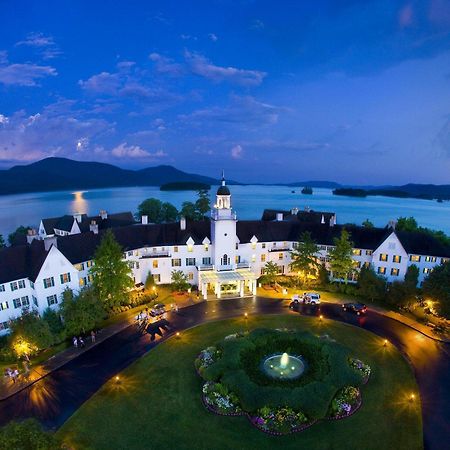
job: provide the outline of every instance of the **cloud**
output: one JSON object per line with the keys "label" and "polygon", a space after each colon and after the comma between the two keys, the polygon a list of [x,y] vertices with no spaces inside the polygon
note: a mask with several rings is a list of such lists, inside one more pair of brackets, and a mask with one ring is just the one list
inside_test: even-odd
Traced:
{"label": "cloud", "polygon": [[293,139],[289,140],[277,139],[262,139],[258,140],[245,142],[246,147],[256,150],[283,152],[291,151],[294,152],[305,152],[325,150],[330,148],[330,144],[327,142],[300,140]]}
{"label": "cloud", "polygon": [[216,83],[224,82],[244,86],[255,86],[260,85],[267,74],[265,72],[254,70],[239,69],[234,67],[224,67],[215,65],[202,55],[197,53],[190,52],[186,50],[185,53],[185,59],[191,72],[197,75],[205,78]]}
{"label": "cloud", "polygon": [[102,72],[92,76],[85,81],[79,80],[78,84],[85,90],[98,94],[106,94],[113,95],[117,93],[121,85],[121,81],[118,74],[112,74],[108,72]]}
{"label": "cloud", "polygon": [[147,159],[157,159],[162,158],[167,156],[167,154],[161,150],[151,153],[143,149],[137,145],[129,145],[125,142],[120,144],[111,150],[111,153],[114,157],[119,158]]}
{"label": "cloud", "polygon": [[236,145],[232,147],[230,153],[232,158],[235,159],[242,159],[243,153],[243,148],[240,146],[242,145]]}
{"label": "cloud", "polygon": [[258,19],[256,19],[252,21],[250,28],[256,30],[260,30],[265,28],[265,26],[264,22]]}
{"label": "cloud", "polygon": [[23,46],[32,47],[38,50],[41,55],[44,59],[51,59],[56,57],[62,54],[62,51],[58,47],[55,42],[52,36],[46,35],[39,33],[35,32],[33,33],[29,33],[25,39],[16,43],[16,46]]}
{"label": "cloud", "polygon": [[401,28],[406,28],[412,25],[413,23],[413,8],[411,4],[406,4],[399,12],[398,20]]}
{"label": "cloud", "polygon": [[208,37],[211,41],[216,42],[218,39],[217,35],[213,33],[209,33],[208,36]]}
{"label": "cloud", "polygon": [[154,52],[149,55],[149,59],[155,63],[155,70],[159,73],[175,76],[183,75],[184,71],[182,64],[174,63],[172,59],[166,57]]}
{"label": "cloud", "polygon": [[44,78],[57,75],[56,69],[50,66],[44,66],[30,63],[18,64],[9,64],[7,58],[6,52],[2,52],[0,56],[0,83],[9,86],[38,86],[40,80],[44,79]]}
{"label": "cloud", "polygon": [[2,114],[0,114],[0,125],[5,125],[9,123],[9,118]]}

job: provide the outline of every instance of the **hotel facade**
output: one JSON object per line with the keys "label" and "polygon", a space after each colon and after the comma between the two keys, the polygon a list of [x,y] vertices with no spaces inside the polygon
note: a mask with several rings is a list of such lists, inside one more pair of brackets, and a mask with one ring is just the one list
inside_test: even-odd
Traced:
{"label": "hotel facade", "polygon": [[261,220],[239,221],[232,207],[232,197],[226,182],[222,179],[209,220],[189,221],[182,218],[179,222],[163,224],[149,224],[145,215],[140,223],[135,223],[130,213],[108,215],[104,210],[96,218],[79,215],[42,220],[38,230],[30,232],[26,243],[15,245],[0,251],[0,332],[7,332],[10,320],[19,317],[24,309],[33,309],[41,314],[48,308],[57,309],[65,289],[78,290],[91,283],[90,270],[96,250],[106,229],[111,229],[123,250],[123,258],[129,263],[136,286],[142,285],[151,274],[158,285],[171,283],[172,270],[180,270],[187,275],[190,285],[198,286],[199,295],[205,299],[229,296],[251,296],[256,294],[257,281],[269,261],[276,263],[280,274],[293,275],[290,268],[291,254],[302,232],[309,231],[319,247],[317,258],[329,268],[329,251],[333,248],[334,238],[339,237],[343,228],[349,231],[354,244],[353,257],[356,270],[369,265],[389,282],[403,279],[408,267],[413,264],[419,268],[419,284],[438,265],[450,260],[450,248],[431,236],[420,233],[395,231],[394,227],[378,228],[366,228],[354,225],[338,225],[335,214],[308,210],[300,211],[295,208],[290,211],[265,210]]}

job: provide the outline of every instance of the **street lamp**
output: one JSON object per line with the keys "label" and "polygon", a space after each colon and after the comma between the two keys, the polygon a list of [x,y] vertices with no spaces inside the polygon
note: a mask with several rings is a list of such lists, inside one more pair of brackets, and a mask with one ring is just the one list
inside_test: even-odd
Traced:
{"label": "street lamp", "polygon": [[387,339],[384,339],[383,346],[386,347],[387,347],[388,341]]}
{"label": "street lamp", "polygon": [[415,394],[411,394],[409,399],[411,403],[414,402],[415,398]]}

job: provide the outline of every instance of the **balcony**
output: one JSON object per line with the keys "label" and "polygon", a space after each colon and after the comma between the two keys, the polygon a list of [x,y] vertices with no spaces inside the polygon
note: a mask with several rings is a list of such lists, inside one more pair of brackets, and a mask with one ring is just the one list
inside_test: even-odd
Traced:
{"label": "balcony", "polygon": [[141,256],[141,259],[153,258],[170,257],[172,256],[170,251],[164,251],[160,250],[162,251],[148,251],[144,252]]}
{"label": "balcony", "polygon": [[286,246],[274,246],[270,248],[269,247],[269,252],[281,252],[292,251],[292,248],[288,245],[284,245]]}

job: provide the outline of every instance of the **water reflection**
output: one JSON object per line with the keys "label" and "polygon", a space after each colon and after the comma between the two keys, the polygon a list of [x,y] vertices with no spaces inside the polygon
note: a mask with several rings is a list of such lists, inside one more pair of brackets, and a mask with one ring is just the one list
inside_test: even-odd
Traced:
{"label": "water reflection", "polygon": [[77,191],[72,193],[73,197],[73,199],[70,203],[70,209],[73,214],[76,213],[83,213],[83,214],[88,212],[88,204],[85,198],[84,199],[84,194],[88,191]]}

